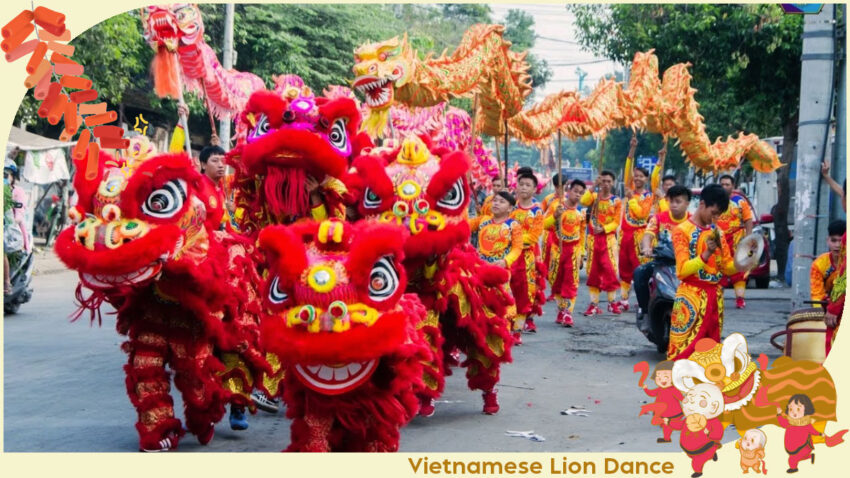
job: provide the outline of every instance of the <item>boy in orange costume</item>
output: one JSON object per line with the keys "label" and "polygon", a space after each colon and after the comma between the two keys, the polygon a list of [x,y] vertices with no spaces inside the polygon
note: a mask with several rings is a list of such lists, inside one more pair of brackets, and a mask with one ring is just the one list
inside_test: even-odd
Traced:
{"label": "boy in orange costume", "polygon": [[[554,192],[545,196],[540,205],[544,215],[549,212],[551,206],[556,202],[563,202],[565,192],[561,174],[555,173],[551,180],[554,190]],[[543,247],[542,256],[542,262],[548,267],[551,262],[551,251],[549,247],[549,229],[544,227],[541,243]],[[548,271],[549,275],[551,275],[551,271]],[[551,293],[554,295],[554,291]],[[551,279],[550,284],[551,287]]]}
{"label": "boy in orange costume", "polygon": [[[753,227],[753,213],[749,202],[746,197],[734,189],[734,178],[728,174],[720,177],[719,183],[726,191],[730,199],[728,209],[719,216],[716,223],[723,233],[729,249],[733,253],[742,238],[752,233]],[[727,280],[733,284],[736,298],[736,307],[740,309],[746,308],[745,293],[748,273],[740,272],[730,276]]]}
{"label": "boy in orange costume", "polygon": [[707,337],[719,342],[723,321],[723,304],[722,289],[719,283],[724,274],[730,275],[736,272],[728,244],[714,221],[729,205],[729,197],[724,188],[717,184],[710,184],[702,190],[698,209],[691,218],[674,229],[672,235],[677,275],[680,281],[671,317],[670,336],[667,356],[668,360],[686,359],[691,355],[698,340]]}
{"label": "boy in orange costume", "polygon": [[565,204],[558,198],[553,199],[544,219],[544,229],[548,230],[546,248],[549,252],[548,275],[553,295],[556,299],[559,311],[555,322],[566,327],[573,327],[572,315],[577,293],[578,275],[584,251],[585,214],[577,206],[586,186],[582,180],[575,180],[570,183]]}
{"label": "boy in orange costume", "polygon": [[[691,199],[691,192],[687,187],[675,185],[667,190],[668,210],[663,212],[656,213],[651,217],[645,232],[641,240],[641,256],[648,258],[652,257],[655,244],[657,240],[670,241],[673,229],[690,218],[690,214],[687,209]],[[653,260],[637,268],[634,275],[634,283],[635,293],[638,303],[639,310],[646,311],[649,305],[649,280],[654,270],[655,264]]]}
{"label": "boy in orange costume", "polygon": [[492,202],[499,192],[505,190],[503,178],[499,177],[492,180],[492,194],[485,199],[480,211],[479,215],[492,215]]}
{"label": "boy in orange costume", "polygon": [[600,290],[606,291],[608,295],[608,311],[617,314],[621,313],[616,297],[619,284],[617,273],[617,267],[618,247],[616,233],[623,207],[620,198],[611,193],[616,176],[610,171],[604,169],[597,178],[594,186],[582,195],[581,204],[588,207],[592,207],[590,219],[590,232],[587,237],[588,262],[589,266],[587,282],[590,294],[591,302],[584,314],[590,316],[601,314],[601,310],[598,305]]}
{"label": "boy in orange costume", "polygon": [[658,193],[661,197],[658,202],[655,213],[659,213],[664,212],[669,210],[669,204],[668,200],[666,196],[667,191],[673,186],[677,185],[677,181],[675,175],[667,175],[662,178],[661,183],[661,190],[656,192],[657,195]]}
{"label": "boy in orange costume", "polygon": [[[511,216],[522,227],[523,237],[523,249],[522,260],[514,262],[511,273],[511,286],[517,306],[517,323],[524,325],[523,330],[532,333],[536,333],[536,326],[533,321],[532,315],[542,315],[542,306],[545,301],[545,291],[544,267],[540,259],[541,255],[540,248],[538,243],[543,231],[543,212],[537,203],[532,199],[537,187],[537,180],[531,168],[523,167],[517,171],[517,204]],[[524,269],[518,265],[523,261]]]}
{"label": "boy in orange costume", "polygon": [[[828,252],[822,254],[813,261],[810,272],[811,301],[827,301],[831,294],[834,282],[838,275],[837,266],[841,259],[840,255],[842,243],[842,237],[846,231],[846,222],[842,220],[838,220],[831,222],[828,226],[828,235],[827,240]],[[814,306],[818,307],[821,305],[817,304]]]}
{"label": "boy in orange costume", "polygon": [[[522,255],[523,251],[523,238],[522,229],[518,222],[510,217],[516,203],[515,198],[508,191],[500,190],[494,194],[491,203],[491,209],[492,215],[481,215],[469,220],[471,233],[478,235],[478,248],[479,256],[487,262],[512,270],[513,266]],[[521,344],[521,324],[517,325],[515,311],[511,314],[513,335],[516,346]]]}

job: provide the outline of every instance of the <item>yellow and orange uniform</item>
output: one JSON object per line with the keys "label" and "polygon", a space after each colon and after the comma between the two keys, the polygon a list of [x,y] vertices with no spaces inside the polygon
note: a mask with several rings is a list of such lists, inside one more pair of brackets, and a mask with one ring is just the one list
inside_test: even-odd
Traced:
{"label": "yellow and orange uniform", "polygon": [[549,282],[553,295],[557,302],[559,310],[566,310],[572,315],[576,297],[579,279],[579,271],[584,253],[584,241],[586,225],[585,213],[576,207],[564,207],[560,218],[556,217],[556,211],[560,204],[561,200],[555,199],[551,203],[544,217],[544,230],[548,232],[545,248],[550,252],[547,264]]}
{"label": "yellow and orange uniform", "polygon": [[[838,276],[838,268],[836,263],[833,259],[831,253],[827,252],[818,256],[812,264],[810,271],[810,279],[811,301],[825,301],[830,297],[835,280]],[[819,305],[814,306],[819,308]]]}
{"label": "yellow and orange uniform", "polygon": [[539,241],[543,231],[543,212],[537,203],[533,203],[530,207],[526,208],[518,204],[510,216],[521,226],[523,241],[523,247],[522,258],[514,262],[511,268],[511,287],[517,306],[518,322],[523,322],[530,315],[542,315],[542,306],[545,301],[545,290],[544,267],[541,258]]}
{"label": "yellow and orange uniform", "polygon": [[622,300],[627,301],[635,269],[642,264],[639,253],[640,242],[648,222],[654,199],[654,195],[647,191],[642,191],[633,194],[626,204],[620,229],[619,246],[619,274]]}
{"label": "yellow and orange uniform", "polygon": [[[727,210],[718,217],[716,223],[723,233],[728,245],[730,251],[734,252],[738,244],[746,233],[745,224],[748,221],[752,221],[754,216],[749,202],[744,196],[737,192],[733,192],[730,196],[730,200]],[[733,285],[735,290],[736,296],[743,297],[749,272],[745,271],[732,274],[728,279]]]}
{"label": "yellow and orange uniform", "polygon": [[[669,344],[667,355],[668,360],[686,359],[691,355],[698,340],[707,337],[719,342],[723,323],[723,299],[720,281],[723,276],[735,273],[735,268],[729,246],[718,227],[713,224],[707,227],[699,227],[691,220],[687,220],[673,229],[672,240],[676,263],[676,272],[680,282],[672,311]],[[705,263],[700,256],[706,249],[706,241],[712,237],[719,238],[718,247]]]}
{"label": "yellow and orange uniform", "polygon": [[[589,231],[587,235],[588,265],[589,264],[587,283],[590,291],[591,302],[598,303],[600,290],[608,292],[609,303],[614,301],[619,284],[617,273],[618,245],[616,232],[619,224],[623,206],[620,198],[614,195],[600,199],[590,217]],[[581,204],[591,208],[597,199],[597,192],[586,191],[581,198]],[[593,231],[595,226],[602,227],[602,232],[598,234]]]}
{"label": "yellow and orange uniform", "polygon": [[657,213],[651,216],[643,235],[652,236],[653,240],[651,247],[655,247],[658,240],[671,240],[672,234],[672,229],[690,219],[690,213],[686,211],[686,215],[683,218],[678,220],[673,217],[672,213],[669,210]]}

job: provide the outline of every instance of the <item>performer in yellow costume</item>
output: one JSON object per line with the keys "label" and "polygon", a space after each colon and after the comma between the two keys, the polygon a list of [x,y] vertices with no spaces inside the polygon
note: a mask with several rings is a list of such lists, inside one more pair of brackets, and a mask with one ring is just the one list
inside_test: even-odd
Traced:
{"label": "performer in yellow costume", "polygon": [[[740,240],[753,231],[753,213],[749,202],[746,197],[734,189],[735,185],[732,175],[722,175],[719,180],[720,185],[725,189],[730,198],[729,207],[717,220],[717,224],[723,232],[730,250],[734,253]],[[735,291],[736,301],[736,307],[740,309],[745,308],[745,293],[748,274],[742,272],[729,276],[723,283],[732,282]]]}
{"label": "performer in yellow costume", "polygon": [[544,218],[544,229],[548,231],[546,248],[549,252],[548,277],[553,295],[556,299],[559,311],[555,322],[566,327],[573,327],[573,312],[579,279],[579,271],[584,254],[585,213],[578,210],[579,201],[586,188],[582,180],[573,180],[569,186],[565,202],[557,198],[552,201]]}
{"label": "performer in yellow costume", "polygon": [[[650,174],[646,169],[638,167],[633,170],[631,181],[627,181],[626,188],[633,186],[633,190],[627,192],[628,196],[625,207],[620,229],[618,262],[620,282],[621,298],[617,305],[621,311],[629,311],[629,295],[635,270],[644,262],[639,254],[639,246],[648,221],[654,200],[654,195],[645,189]],[[634,155],[638,140],[633,136],[627,164],[631,164],[634,159]]]}
{"label": "performer in yellow costume", "polygon": [[[509,192],[502,190],[494,195],[491,203],[493,215],[480,215],[469,220],[471,233],[477,234],[478,240],[477,249],[481,258],[489,263],[501,266],[511,270],[522,256],[523,250],[523,236],[522,229],[519,223],[510,217],[516,203],[515,198]],[[515,307],[511,306],[508,313],[515,344],[521,345],[521,324],[517,324]]]}
{"label": "performer in yellow costume", "polygon": [[598,305],[600,290],[608,292],[608,311],[617,314],[621,314],[616,297],[619,286],[617,271],[618,246],[616,233],[622,212],[622,201],[611,192],[615,181],[615,176],[611,171],[603,170],[597,178],[594,186],[583,194],[581,198],[581,204],[591,208],[590,223],[590,232],[587,237],[588,261],[589,265],[587,283],[589,290],[591,302],[584,314],[586,316],[600,315],[601,311]]}
{"label": "performer in yellow costume", "polygon": [[719,282],[724,274],[730,275],[736,272],[731,253],[721,231],[714,223],[716,219],[729,205],[728,195],[721,185],[711,184],[703,188],[698,208],[691,218],[674,229],[672,235],[677,275],[680,281],[672,312],[667,360],[687,359],[693,352],[696,342],[703,338],[711,338],[719,343],[723,320],[723,303],[722,290]]}
{"label": "performer in yellow costume", "polygon": [[479,215],[492,215],[492,201],[500,191],[504,190],[504,180],[501,177],[493,179],[492,184],[492,194],[486,198],[482,206]]}
{"label": "performer in yellow costume", "polygon": [[[822,254],[813,261],[810,272],[811,301],[827,301],[831,294],[835,280],[838,275],[838,265],[841,258],[840,254],[842,243],[842,237],[846,231],[846,222],[842,220],[838,220],[831,222],[828,226],[828,235],[827,240],[828,252]],[[820,307],[820,304],[815,304],[816,307]]]}
{"label": "performer in yellow costume", "polygon": [[[544,213],[548,212],[552,203],[560,199],[562,201],[564,197],[564,187],[561,183],[561,174],[557,173],[553,175],[553,176],[551,181],[555,192],[546,195],[540,204],[541,208]],[[546,265],[550,264],[551,256],[551,251],[548,246],[549,242],[549,229],[544,227],[541,243],[543,247],[542,254],[542,262]]]}
{"label": "performer in yellow costume", "polygon": [[672,175],[665,175],[661,181],[661,186],[660,191],[656,191],[656,195],[660,197],[657,204],[655,213],[659,213],[669,211],[669,202],[667,198],[667,191],[673,186],[677,184],[676,176]]}
{"label": "performer in yellow costume", "polygon": [[545,267],[540,260],[541,255],[539,244],[539,240],[543,230],[543,212],[537,203],[532,199],[537,186],[537,179],[530,168],[524,167],[518,170],[517,177],[517,204],[510,218],[515,220],[521,225],[523,233],[523,267],[519,267],[518,261],[514,263],[511,273],[511,287],[517,307],[518,323],[524,324],[524,330],[531,333],[536,333],[536,326],[533,321],[532,315],[542,315],[542,306],[545,301],[545,286],[544,271]]}

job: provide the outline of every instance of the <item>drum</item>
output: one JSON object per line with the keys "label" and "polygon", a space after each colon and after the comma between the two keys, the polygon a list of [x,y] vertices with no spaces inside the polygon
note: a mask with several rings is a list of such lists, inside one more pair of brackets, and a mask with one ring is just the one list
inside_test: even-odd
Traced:
{"label": "drum", "polygon": [[[789,317],[785,330],[773,334],[770,339],[772,345],[783,351],[784,355],[796,360],[807,360],[822,363],[826,359],[825,342],[826,326],[824,322],[825,309],[821,308],[807,308],[793,311]],[[777,339],[784,335],[786,339],[784,344],[778,343]]]}

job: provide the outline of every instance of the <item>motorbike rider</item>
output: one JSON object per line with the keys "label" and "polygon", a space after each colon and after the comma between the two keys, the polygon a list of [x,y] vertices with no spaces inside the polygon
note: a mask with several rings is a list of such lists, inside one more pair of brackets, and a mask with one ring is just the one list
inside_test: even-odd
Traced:
{"label": "motorbike rider", "polygon": [[[645,257],[652,257],[652,252],[655,241],[669,241],[673,228],[687,220],[690,215],[687,209],[692,196],[691,192],[687,187],[676,184],[667,190],[666,197],[669,209],[652,216],[640,244],[640,254]],[[634,274],[634,287],[639,306],[638,314],[647,312],[650,292],[649,287],[649,280],[653,274],[656,264],[654,260],[637,268]]]}
{"label": "motorbike rider", "polygon": [[[25,212],[23,206],[26,202],[26,193],[20,188],[15,185],[19,175],[18,167],[12,159],[6,159],[4,166],[4,228],[11,227],[19,228],[20,234],[22,238],[23,250],[28,252],[31,248],[30,239],[25,223]],[[10,266],[7,254],[11,251],[10,244],[6,244],[4,258],[4,293],[11,293],[10,270]],[[10,154],[11,157],[16,154],[14,149]],[[6,236],[4,229],[4,239]]]}

